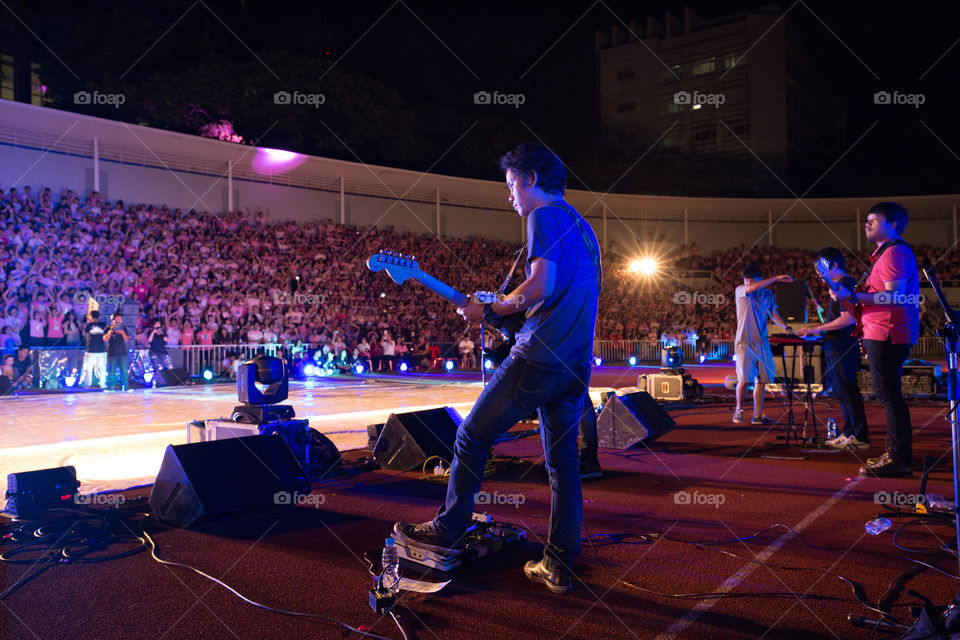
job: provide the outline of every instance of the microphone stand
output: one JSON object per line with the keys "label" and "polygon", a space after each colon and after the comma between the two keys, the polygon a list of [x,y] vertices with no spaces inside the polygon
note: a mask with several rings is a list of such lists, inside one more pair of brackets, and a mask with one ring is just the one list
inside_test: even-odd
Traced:
{"label": "microphone stand", "polygon": [[[936,296],[945,313],[945,324],[936,334],[943,339],[948,366],[947,383],[947,396],[950,408],[947,420],[951,427],[954,480],[954,501],[953,512],[955,520],[956,540],[960,551],[960,511],[956,505],[960,496],[960,448],[960,433],[957,410],[960,393],[958,382],[958,352],[960,352],[960,324],[957,312],[951,308],[931,266],[923,267],[923,273],[933,288]],[[960,568],[960,552],[958,552],[958,568]]]}

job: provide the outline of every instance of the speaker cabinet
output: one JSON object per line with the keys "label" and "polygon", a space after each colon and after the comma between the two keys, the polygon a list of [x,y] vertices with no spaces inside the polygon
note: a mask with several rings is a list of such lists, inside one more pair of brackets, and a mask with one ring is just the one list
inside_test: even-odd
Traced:
{"label": "speaker cabinet", "polygon": [[808,319],[806,299],[806,280],[798,280],[793,282],[778,282],[775,288],[775,298],[780,316],[789,322],[800,323],[806,323]]}
{"label": "speaker cabinet", "polygon": [[294,494],[308,494],[311,490],[307,477],[283,438],[270,435],[252,436],[168,446],[149,499],[152,511],[159,519],[174,526],[185,528],[204,520],[242,511],[292,503]]}
{"label": "speaker cabinet", "polygon": [[173,368],[171,369],[163,369],[159,371],[160,377],[159,381],[162,386],[176,386],[188,384],[190,379],[186,369],[182,368]]}
{"label": "speaker cabinet", "polygon": [[395,414],[391,414],[383,427],[373,449],[374,459],[383,469],[402,470],[411,470],[420,466],[430,457],[436,455],[441,457],[449,463],[452,459],[457,430],[462,421],[460,415],[450,406],[420,411]]}
{"label": "speaker cabinet", "polygon": [[637,446],[642,442],[650,442],[676,428],[676,424],[663,407],[647,392],[636,392],[628,394],[611,397],[606,403],[597,420],[598,439],[601,446],[612,449],[625,449]]}

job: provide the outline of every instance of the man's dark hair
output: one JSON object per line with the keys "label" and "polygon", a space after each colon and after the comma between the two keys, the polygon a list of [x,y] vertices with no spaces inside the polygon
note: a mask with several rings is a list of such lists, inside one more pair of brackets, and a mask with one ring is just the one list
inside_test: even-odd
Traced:
{"label": "man's dark hair", "polygon": [[836,248],[832,247],[824,247],[817,252],[816,257],[818,261],[821,258],[825,258],[829,263],[833,264],[835,263],[841,270],[846,271],[845,258],[843,252]]}
{"label": "man's dark hair", "polygon": [[122,312],[118,310],[113,313],[112,318],[122,318],[123,316]]}
{"label": "man's dark hair", "polygon": [[559,157],[543,145],[535,143],[524,143],[504,155],[499,162],[499,166],[505,174],[509,169],[518,177],[529,180],[536,173],[536,186],[546,192],[554,194],[563,195],[565,190],[567,177],[565,168]]}
{"label": "man's dark hair", "polygon": [[909,215],[907,210],[900,204],[892,201],[886,201],[875,204],[870,210],[870,213],[878,214],[883,216],[887,223],[895,223],[895,230],[898,235],[902,235],[906,227],[909,220]]}
{"label": "man's dark hair", "polygon": [[90,317],[95,320],[99,319],[99,311],[95,310],[93,310],[89,312]]}
{"label": "man's dark hair", "polygon": [[742,277],[746,279],[757,280],[763,277],[762,271],[758,265],[754,264],[750,264],[743,268]]}

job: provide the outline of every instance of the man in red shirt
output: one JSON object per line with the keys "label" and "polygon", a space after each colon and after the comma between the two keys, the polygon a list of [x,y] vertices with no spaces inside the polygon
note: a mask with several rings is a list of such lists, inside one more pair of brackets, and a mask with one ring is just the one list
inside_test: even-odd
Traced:
{"label": "man in red shirt", "polygon": [[[872,267],[861,291],[849,295],[849,302],[862,305],[863,346],[868,358],[875,394],[885,409],[888,433],[887,444],[888,450],[880,457],[868,459],[861,472],[875,477],[912,476],[912,430],[909,410],[901,390],[902,367],[919,335],[919,280],[916,260],[912,251],[901,238],[909,219],[907,210],[896,202],[881,202],[872,207],[866,221],[865,232],[868,240],[878,246],[871,256]],[[846,299],[849,292],[841,288],[840,299]]]}

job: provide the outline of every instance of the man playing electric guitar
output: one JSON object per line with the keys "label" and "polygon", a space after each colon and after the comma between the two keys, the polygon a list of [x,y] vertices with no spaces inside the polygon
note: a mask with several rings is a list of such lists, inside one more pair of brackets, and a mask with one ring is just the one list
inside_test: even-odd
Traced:
{"label": "man playing electric guitar", "polygon": [[881,457],[868,459],[861,472],[873,476],[912,476],[912,430],[909,409],[901,391],[902,366],[919,335],[919,306],[920,302],[918,270],[913,252],[901,238],[909,219],[907,210],[896,202],[881,202],[872,207],[866,221],[865,232],[867,239],[878,246],[871,257],[872,264],[862,281],[862,291],[852,292],[842,287],[837,292],[838,299],[862,306],[863,346],[868,358],[875,393],[885,410],[888,434],[887,441],[888,450]]}
{"label": "man playing electric guitar", "polygon": [[541,436],[552,493],[549,535],[541,561],[529,561],[523,569],[527,578],[544,584],[557,594],[573,589],[572,563],[581,546],[582,500],[577,447],[578,424],[589,379],[601,275],[599,246],[595,234],[579,213],[563,200],[567,173],[559,158],[540,144],[523,144],[504,156],[499,164],[506,174],[510,202],[527,224],[526,280],[498,302],[483,304],[471,301],[458,311],[468,321],[495,324],[499,317],[526,309],[528,314],[509,356],[503,361],[458,430],[445,503],[433,520],[417,525],[398,522],[393,531],[399,545],[427,548],[441,554],[459,546],[472,517],[476,495],[480,488],[487,456],[496,439],[536,408],[540,414]]}
{"label": "man playing electric guitar", "polygon": [[801,328],[796,331],[797,335],[802,336],[823,334],[824,340],[824,352],[827,368],[835,394],[840,403],[844,424],[842,432],[824,443],[836,449],[855,451],[869,448],[869,436],[863,401],[859,388],[857,378],[860,362],[859,340],[851,334],[855,322],[851,310],[838,300],[838,290],[842,287],[849,291],[854,291],[857,282],[846,272],[845,257],[841,251],[833,247],[825,247],[817,253],[816,269],[829,288],[831,299],[823,325]]}

